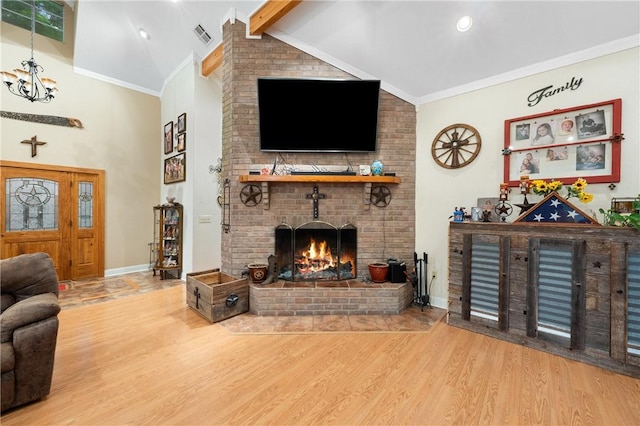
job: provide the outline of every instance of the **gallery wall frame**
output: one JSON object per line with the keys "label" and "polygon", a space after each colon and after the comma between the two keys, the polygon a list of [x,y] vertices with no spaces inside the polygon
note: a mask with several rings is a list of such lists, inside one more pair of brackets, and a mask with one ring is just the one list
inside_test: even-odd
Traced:
{"label": "gallery wall frame", "polygon": [[621,98],[608,101],[584,105],[505,120],[504,127],[504,181],[511,187],[520,186],[521,176],[526,176],[530,179],[558,180],[566,184],[571,184],[579,177],[583,178],[589,183],[611,183],[620,181],[620,166],[621,144],[624,138],[621,129]]}
{"label": "gallery wall frame", "polygon": [[169,154],[173,152],[174,146],[173,141],[174,143],[173,134],[173,122],[171,121],[164,125],[164,152],[165,154]]}
{"label": "gallery wall frame", "polygon": [[177,150],[178,152],[182,152],[186,150],[186,133],[179,133],[177,136]]}
{"label": "gallery wall frame", "polygon": [[186,153],[180,153],[164,160],[164,184],[170,184],[185,181],[186,179]]}
{"label": "gallery wall frame", "polygon": [[183,113],[178,116],[177,127],[177,131],[178,133],[182,133],[186,132],[186,117],[187,117],[186,113]]}

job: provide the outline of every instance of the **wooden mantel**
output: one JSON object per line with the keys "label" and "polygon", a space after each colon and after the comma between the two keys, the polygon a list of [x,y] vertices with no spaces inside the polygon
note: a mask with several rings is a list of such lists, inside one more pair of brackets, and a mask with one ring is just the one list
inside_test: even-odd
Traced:
{"label": "wooden mantel", "polygon": [[392,176],[369,176],[347,175],[239,175],[239,182],[243,183],[258,182],[292,183],[296,182],[329,183],[376,183],[397,184],[401,182],[400,177]]}
{"label": "wooden mantel", "polygon": [[240,175],[238,179],[240,183],[250,184],[253,183],[260,183],[262,188],[263,196],[262,203],[265,210],[269,210],[269,183],[347,183],[364,184],[364,192],[363,201],[367,209],[370,205],[371,191],[373,184],[397,184],[401,183],[401,178],[394,176],[369,176],[347,175]]}

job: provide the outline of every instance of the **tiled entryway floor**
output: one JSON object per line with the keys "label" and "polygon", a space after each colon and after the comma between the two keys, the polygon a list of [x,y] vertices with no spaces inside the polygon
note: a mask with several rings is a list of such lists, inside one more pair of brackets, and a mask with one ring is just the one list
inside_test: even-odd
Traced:
{"label": "tiled entryway floor", "polygon": [[[437,322],[445,318],[446,310],[438,308],[411,306],[397,315],[326,315],[304,316],[259,316],[249,313],[242,314],[217,323],[227,328],[231,333],[261,334],[268,333],[363,332],[380,332],[427,331]],[[120,275],[113,277],[61,282],[59,298],[62,309],[71,309],[75,307],[98,303],[138,294],[175,286],[185,286],[185,281],[178,279],[160,279],[159,275],[154,276],[152,271]],[[204,317],[202,321],[209,322]],[[200,315],[194,311],[194,315]],[[185,309],[189,309],[185,304]]]}
{"label": "tiled entryway floor", "polygon": [[176,279],[167,279],[161,280],[158,273],[154,276],[152,271],[145,271],[109,277],[88,279],[75,281],[60,281],[59,299],[62,309],[66,309],[103,302],[133,295],[185,284],[184,280]]}

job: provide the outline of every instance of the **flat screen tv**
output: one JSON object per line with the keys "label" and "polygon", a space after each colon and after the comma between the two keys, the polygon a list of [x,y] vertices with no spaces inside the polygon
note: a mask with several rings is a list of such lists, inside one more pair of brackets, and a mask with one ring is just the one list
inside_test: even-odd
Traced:
{"label": "flat screen tv", "polygon": [[380,80],[342,80],[279,78],[259,78],[257,82],[260,146],[260,151],[291,152],[374,152],[376,148]]}

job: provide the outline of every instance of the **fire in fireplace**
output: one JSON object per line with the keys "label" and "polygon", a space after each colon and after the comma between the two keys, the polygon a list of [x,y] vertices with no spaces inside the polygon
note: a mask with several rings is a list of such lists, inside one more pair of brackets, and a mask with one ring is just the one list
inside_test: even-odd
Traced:
{"label": "fire in fireplace", "polygon": [[294,262],[295,264],[295,270],[303,274],[312,273],[336,267],[337,261],[337,257],[334,257],[328,245],[327,241],[322,241],[318,243],[312,238],[307,250],[303,250],[300,256],[295,256]]}
{"label": "fire in fireplace", "polygon": [[313,221],[294,228],[286,224],[279,225],[275,231],[275,253],[280,273],[279,278],[292,281],[338,280],[355,278],[357,273],[356,263],[357,255],[357,237],[356,228],[349,224],[338,227],[325,222]]}

